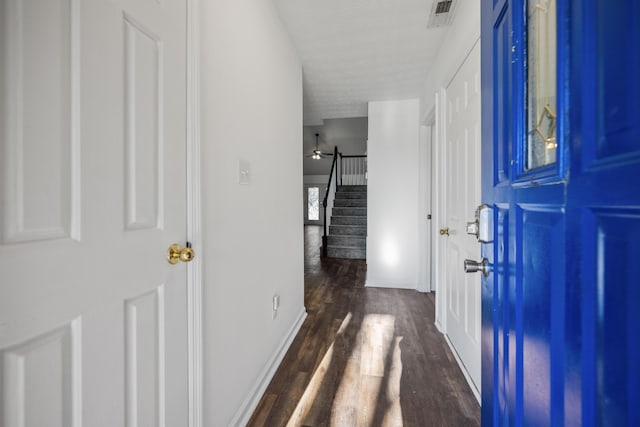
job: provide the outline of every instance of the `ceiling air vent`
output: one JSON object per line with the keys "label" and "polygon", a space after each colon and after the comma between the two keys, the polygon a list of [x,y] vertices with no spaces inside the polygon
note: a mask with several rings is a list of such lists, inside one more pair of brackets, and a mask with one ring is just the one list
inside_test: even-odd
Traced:
{"label": "ceiling air vent", "polygon": [[436,3],[436,9],[435,14],[438,15],[442,13],[448,13],[450,9],[452,2],[451,0],[447,1],[441,1]]}
{"label": "ceiling air vent", "polygon": [[453,17],[457,0],[434,0],[429,17],[427,28],[433,28],[447,26],[451,24]]}

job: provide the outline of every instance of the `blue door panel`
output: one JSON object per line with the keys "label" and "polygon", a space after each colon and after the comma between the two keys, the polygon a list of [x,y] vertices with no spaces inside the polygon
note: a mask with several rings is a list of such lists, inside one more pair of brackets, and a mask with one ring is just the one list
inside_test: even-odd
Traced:
{"label": "blue door panel", "polygon": [[585,338],[585,350],[590,356],[585,358],[586,386],[588,403],[586,408],[594,425],[640,425],[640,414],[638,407],[638,387],[640,380],[638,365],[640,358],[640,335],[638,328],[640,317],[638,305],[640,293],[636,271],[640,254],[640,209],[607,208],[590,210],[585,214],[585,223],[589,225],[593,243],[584,247],[584,261],[592,265],[586,268],[586,276],[591,278],[585,297],[586,312],[584,330],[591,332]]}
{"label": "blue door panel", "polygon": [[609,425],[632,426],[640,425],[639,399],[640,377],[638,370],[639,353],[640,297],[636,270],[640,245],[640,114],[640,29],[640,1],[590,1],[583,5],[576,3],[577,17],[574,28],[584,34],[580,50],[572,55],[572,85],[580,100],[574,103],[570,121],[575,122],[574,139],[580,143],[574,145],[575,158],[572,165],[572,179],[568,199],[574,217],[581,222],[580,235],[580,281],[574,280],[574,286],[581,288],[582,346],[573,351],[581,351],[582,395],[582,421],[585,426]]}
{"label": "blue door panel", "polygon": [[640,2],[600,1],[596,3],[595,18],[595,39],[596,79],[597,89],[596,93],[597,117],[597,155],[599,159],[640,150],[640,117],[637,113],[637,101],[640,96],[640,28]]}
{"label": "blue door panel", "polygon": [[[576,151],[580,152],[585,169],[638,161],[640,154],[640,117],[638,113],[640,100],[640,29],[640,1],[591,1],[583,3],[574,1],[577,19],[573,22],[574,33],[581,34],[580,49],[574,49],[572,74],[581,78],[574,78],[571,84],[575,101],[571,121],[577,125],[573,133],[582,140]],[[638,175],[635,165],[632,175]]]}
{"label": "blue door panel", "polygon": [[[552,420],[561,425],[563,418],[562,398],[563,392],[562,370],[563,362],[561,349],[564,338],[564,286],[551,284],[563,284],[565,273],[564,213],[562,206],[553,207],[545,205],[518,205],[518,229],[523,231],[518,237],[517,268],[521,277],[515,305],[518,309],[517,320],[518,354],[523,356],[518,362],[518,370],[522,372],[518,399],[522,400],[522,418],[532,425],[550,425]],[[536,245],[524,244],[536,240]]]}

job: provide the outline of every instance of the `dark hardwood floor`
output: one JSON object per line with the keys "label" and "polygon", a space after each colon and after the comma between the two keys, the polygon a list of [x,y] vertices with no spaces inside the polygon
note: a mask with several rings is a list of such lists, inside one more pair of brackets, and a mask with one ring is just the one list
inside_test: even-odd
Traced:
{"label": "dark hardwood floor", "polygon": [[364,288],[366,262],[361,260],[319,259],[322,227],[305,225],[305,300],[308,316],[252,417],[249,426],[479,426],[480,408],[443,338],[434,325],[434,295],[407,290]]}

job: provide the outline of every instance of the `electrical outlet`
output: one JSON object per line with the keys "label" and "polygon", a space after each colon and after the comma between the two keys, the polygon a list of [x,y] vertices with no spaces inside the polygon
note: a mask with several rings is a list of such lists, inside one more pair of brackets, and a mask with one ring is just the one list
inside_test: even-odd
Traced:
{"label": "electrical outlet", "polygon": [[245,160],[238,160],[238,181],[240,185],[250,185],[251,171],[250,163]]}

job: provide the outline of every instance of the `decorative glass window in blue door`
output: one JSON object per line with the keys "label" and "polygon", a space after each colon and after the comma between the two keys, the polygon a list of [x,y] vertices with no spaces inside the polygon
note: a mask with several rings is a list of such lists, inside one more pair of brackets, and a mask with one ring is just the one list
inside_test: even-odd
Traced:
{"label": "decorative glass window in blue door", "polygon": [[556,53],[557,39],[556,0],[529,0],[527,8],[527,134],[526,169],[529,170],[545,166],[556,162],[557,141],[556,136],[557,105],[556,86]]}

